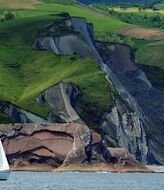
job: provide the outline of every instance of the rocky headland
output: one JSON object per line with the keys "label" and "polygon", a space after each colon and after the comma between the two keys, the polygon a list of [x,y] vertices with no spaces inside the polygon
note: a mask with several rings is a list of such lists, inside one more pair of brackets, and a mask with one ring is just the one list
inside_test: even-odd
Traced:
{"label": "rocky headland", "polygon": [[100,135],[90,130],[87,126],[80,124],[66,123],[68,124],[30,124],[0,125],[0,137],[3,141],[4,148],[10,165],[11,165],[12,170],[50,171],[107,171],[114,172],[118,171],[122,172],[129,171],[129,172],[136,171],[140,171],[145,172],[152,171],[136,162],[127,150],[123,148],[109,148],[104,144]]}
{"label": "rocky headland", "polygon": [[[164,105],[160,102],[164,102],[164,93],[158,90],[153,87],[143,71],[136,66],[132,50],[127,46],[123,45],[98,42],[94,39],[93,25],[88,23],[85,18],[77,17],[71,17],[68,15],[59,23],[54,23],[50,25],[38,32],[34,40],[33,47],[36,51],[49,51],[60,56],[67,55],[77,55],[83,58],[92,58],[106,76],[107,81],[112,85],[115,91],[112,104],[101,117],[97,125],[97,131],[101,132],[101,136],[89,129],[85,122],[85,118],[81,120],[81,112],[78,101],[81,91],[77,85],[64,82],[60,82],[39,93],[35,101],[40,105],[49,107],[50,111],[48,116],[44,118],[34,113],[32,113],[9,102],[0,102],[0,112],[8,116],[19,124],[11,125],[0,125],[0,136],[2,139],[9,162],[14,170],[38,170],[42,167],[49,170],[62,171],[67,170],[82,171],[86,170],[95,171],[152,171],[144,167],[140,164],[164,164],[164,143],[163,139],[164,131]],[[108,146],[114,147],[118,154],[114,155]]]}

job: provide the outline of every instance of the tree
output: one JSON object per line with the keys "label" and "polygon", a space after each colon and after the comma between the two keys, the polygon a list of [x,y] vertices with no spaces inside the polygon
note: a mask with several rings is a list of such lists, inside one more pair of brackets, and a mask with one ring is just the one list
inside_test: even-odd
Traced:
{"label": "tree", "polygon": [[5,12],[3,18],[4,16],[4,20],[7,20],[5,21],[15,19],[15,14],[11,12],[7,12],[9,11]]}

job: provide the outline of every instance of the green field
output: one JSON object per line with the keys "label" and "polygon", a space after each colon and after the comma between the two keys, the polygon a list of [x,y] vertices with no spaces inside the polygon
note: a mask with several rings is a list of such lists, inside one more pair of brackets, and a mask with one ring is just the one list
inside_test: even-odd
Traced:
{"label": "green field", "polygon": [[163,64],[164,56],[164,52],[163,54],[164,46],[164,40],[159,40],[161,41],[157,41],[146,43],[139,48],[136,53],[136,57],[137,61],[141,64],[147,65],[160,67],[160,68],[164,69],[164,62]]}
{"label": "green field", "polygon": [[31,10],[14,10],[12,11],[16,14],[17,18],[32,17],[47,15],[53,14],[57,14],[63,12],[67,12],[72,16],[79,16],[86,17],[88,21],[93,23],[95,28],[95,31],[100,32],[115,32],[115,31],[124,27],[129,26],[129,24],[119,21],[117,18],[111,17],[106,16],[95,12],[89,9],[75,5],[68,5],[56,4],[52,4],[44,3],[46,4],[41,4],[37,5]]}

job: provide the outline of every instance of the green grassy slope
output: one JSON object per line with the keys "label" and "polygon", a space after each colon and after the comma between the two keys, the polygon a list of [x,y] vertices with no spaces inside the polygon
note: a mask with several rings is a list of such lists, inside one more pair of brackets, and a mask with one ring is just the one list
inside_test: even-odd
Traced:
{"label": "green grassy slope", "polygon": [[[80,102],[84,111],[83,116],[84,118],[91,117],[99,116],[110,106],[111,100],[111,86],[106,81],[103,74],[95,63],[90,59],[82,59],[77,56],[58,56],[45,51],[37,51],[32,49],[32,44],[35,36],[38,30],[48,25],[48,24],[63,18],[53,15],[57,13],[67,12],[74,16],[85,16],[88,20],[94,24],[95,31],[99,33],[105,32],[110,33],[114,33],[119,29],[127,26],[132,28],[133,26],[118,20],[118,19],[111,16],[104,15],[100,13],[78,5],[65,5],[50,3],[42,3],[37,5],[36,5],[31,9],[16,9],[7,8],[13,11],[16,15],[16,20],[0,22],[0,100],[7,100],[12,102],[23,108],[37,113],[44,116],[48,114],[49,110],[47,107],[43,107],[38,105],[35,100],[37,95],[43,90],[56,83],[62,80],[66,82],[73,82],[80,86],[83,95],[80,99]],[[163,53],[162,55],[163,46],[162,41],[144,41],[141,43],[139,42],[137,46],[137,59],[140,63],[148,65],[157,66],[163,68]],[[4,10],[0,8],[0,14],[3,14]],[[156,51],[152,58],[148,56],[152,56],[152,51]]]}
{"label": "green grassy slope", "polygon": [[164,52],[163,54],[164,48],[164,40],[160,40],[158,41],[150,42],[146,43],[139,48],[136,53],[136,57],[137,61],[141,64],[147,65],[160,67],[160,68],[164,69]]}
{"label": "green grassy slope", "polygon": [[[32,7],[34,8],[32,9],[18,9],[16,10],[12,9],[12,11],[16,14],[17,18],[32,17],[47,15],[51,14],[55,14],[63,12],[67,12],[72,16],[79,16],[86,17],[88,21],[92,22],[94,24],[96,32],[114,32],[119,29],[127,26],[131,26],[129,24],[122,22],[116,18],[115,18],[111,16],[110,17],[99,13],[89,9],[85,7],[81,7],[81,6],[75,4],[73,5],[67,5],[51,3],[41,3]],[[4,9],[0,11],[1,15],[3,13]]]}
{"label": "green grassy slope", "polygon": [[94,109],[94,113],[98,116],[109,107],[111,101],[111,97],[110,93],[111,89],[110,85],[106,81],[104,75],[92,59],[82,59],[78,56],[59,56],[46,51],[38,51],[32,49],[32,44],[37,31],[51,23],[61,19],[57,16],[39,16],[41,17],[24,18],[0,23],[0,100],[7,100],[21,107],[44,116],[48,114],[49,110],[47,107],[43,107],[38,105],[35,100],[37,95],[43,90],[60,81],[71,82],[77,84],[81,89],[83,94],[80,99],[80,103],[85,107],[84,105],[88,104],[87,109]]}
{"label": "green grassy slope", "polygon": [[142,44],[140,44],[136,52],[136,57],[137,61],[139,64],[138,66],[145,72],[148,78],[151,82],[153,86],[163,91],[164,91],[164,51],[164,40],[158,40],[160,41],[144,42],[142,46]]}

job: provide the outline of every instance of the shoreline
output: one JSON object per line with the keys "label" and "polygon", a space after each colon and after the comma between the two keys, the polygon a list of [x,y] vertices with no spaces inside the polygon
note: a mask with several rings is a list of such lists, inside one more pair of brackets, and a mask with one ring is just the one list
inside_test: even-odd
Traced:
{"label": "shoreline", "polygon": [[143,166],[141,165],[137,166],[133,166],[127,165],[129,166],[123,166],[120,164],[110,164],[101,163],[97,164],[93,164],[75,165],[67,165],[69,166],[62,165],[56,168],[52,167],[48,165],[40,165],[42,164],[33,165],[15,166],[17,167],[11,166],[11,171],[15,171],[33,172],[62,172],[82,172],[97,173],[101,172],[108,173],[164,173],[164,171],[162,172],[155,171],[154,169],[148,166]]}

